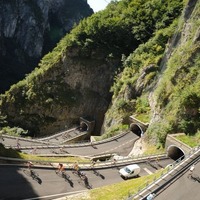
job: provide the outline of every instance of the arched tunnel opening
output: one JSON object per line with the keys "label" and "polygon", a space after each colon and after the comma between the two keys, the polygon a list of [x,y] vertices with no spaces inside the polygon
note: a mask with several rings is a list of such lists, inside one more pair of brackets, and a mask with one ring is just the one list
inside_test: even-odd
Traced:
{"label": "arched tunnel opening", "polygon": [[173,145],[172,145],[168,147],[167,151],[168,157],[169,157],[174,160],[175,160],[182,159],[180,160],[184,159],[185,155],[184,151],[178,147]]}
{"label": "arched tunnel opening", "polygon": [[88,131],[89,128],[87,124],[83,122],[81,122],[80,125],[80,131]]}
{"label": "arched tunnel opening", "polygon": [[135,134],[140,137],[141,137],[141,136],[143,133],[142,128],[137,124],[132,123],[130,126],[130,130]]}

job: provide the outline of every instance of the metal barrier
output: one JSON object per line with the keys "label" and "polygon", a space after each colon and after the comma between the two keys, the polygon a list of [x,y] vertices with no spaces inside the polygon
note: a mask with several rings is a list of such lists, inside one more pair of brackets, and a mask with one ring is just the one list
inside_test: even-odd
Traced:
{"label": "metal barrier", "polygon": [[[99,168],[107,168],[113,166],[118,166],[130,163],[134,163],[145,162],[143,161],[150,159],[148,158],[155,159],[158,157],[162,158],[166,157],[166,154],[156,154],[158,155],[145,156],[147,157],[143,156],[135,158],[128,158],[117,160],[114,163],[113,160],[108,160],[100,162],[97,161],[93,167],[94,168],[98,169]],[[46,165],[50,165],[58,163],[58,161],[50,161],[52,160],[47,161],[39,160],[27,160],[16,158],[0,157],[0,160],[8,161],[12,161],[17,162],[26,163],[29,161],[33,162],[34,163],[40,164],[43,163],[46,167]],[[82,169],[91,169],[91,164],[92,159],[91,158],[87,156],[82,156],[91,160],[89,161],[91,162],[79,162],[79,166],[80,165]],[[69,165],[67,166],[72,166],[74,162],[61,162],[64,164]],[[76,155],[71,155],[71,154],[67,156],[78,156]],[[55,156],[54,154],[51,156]],[[103,156],[103,155],[104,154],[100,155]],[[106,154],[105,155],[106,157]]]}
{"label": "metal barrier", "polygon": [[62,130],[52,135],[42,137],[36,138],[33,139],[42,140],[47,140],[53,138],[55,138],[66,133],[72,132],[73,131],[77,129],[78,127],[79,129],[78,125],[77,127],[71,128],[72,129]]}

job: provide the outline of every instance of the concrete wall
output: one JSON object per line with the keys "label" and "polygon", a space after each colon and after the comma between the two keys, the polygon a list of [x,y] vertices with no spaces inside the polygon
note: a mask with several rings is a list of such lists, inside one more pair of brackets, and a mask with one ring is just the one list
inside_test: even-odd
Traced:
{"label": "concrete wall", "polygon": [[183,133],[180,133],[176,134],[168,134],[167,136],[165,145],[166,151],[171,147],[169,146],[175,146],[181,149],[186,155],[190,153],[189,152],[193,149],[192,148],[180,141],[175,138],[174,136],[181,135],[186,135]]}
{"label": "concrete wall", "polygon": [[145,123],[137,119],[133,116],[131,116],[129,117],[130,125],[133,124],[139,125],[142,129],[143,132],[145,132],[149,125],[149,123]]}

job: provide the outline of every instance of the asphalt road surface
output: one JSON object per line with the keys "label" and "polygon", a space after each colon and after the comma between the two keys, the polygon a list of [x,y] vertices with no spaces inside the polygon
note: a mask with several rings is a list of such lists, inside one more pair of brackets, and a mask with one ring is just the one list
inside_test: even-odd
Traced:
{"label": "asphalt road surface", "polygon": [[[81,182],[78,176],[73,174],[71,170],[66,170],[66,173],[70,176],[70,180],[63,178],[59,176],[55,173],[55,169],[37,168],[32,169],[38,174],[38,179],[33,179],[29,176],[25,174],[23,170],[27,170],[27,168],[20,167],[11,165],[0,165],[0,200],[11,200],[34,199],[45,197],[42,199],[51,199],[59,197],[66,196],[75,192],[80,191],[87,190],[83,183]],[[121,167],[114,166],[113,168],[99,169],[95,172],[94,170],[84,170],[83,172],[87,175],[89,182],[92,186],[92,188],[96,188],[102,186],[125,181],[120,177],[118,172]],[[155,168],[145,163],[140,164],[141,169],[140,176],[144,176],[155,172],[156,170]],[[164,167],[173,161],[169,159],[165,159],[167,160],[160,161],[160,166]],[[160,167],[157,168],[160,169]]]}
{"label": "asphalt road surface", "polygon": [[[106,154],[115,153],[122,156],[127,156],[131,151],[133,147],[135,142],[139,137],[135,134],[133,132],[129,131],[129,132],[121,137],[112,140],[108,142],[106,142],[98,143],[93,146],[90,145],[90,143],[75,145],[66,145],[65,149],[64,147],[63,149],[64,151],[69,153],[70,154],[84,156],[91,156],[99,154]],[[44,147],[38,147],[36,151],[35,150],[35,154],[39,155],[40,154],[50,154],[63,153],[59,151],[60,147],[54,148],[50,147],[50,145],[43,144],[37,143],[39,142],[32,140],[34,141],[19,140],[20,145],[21,147],[25,147],[27,148],[20,150],[26,153],[31,153],[31,152],[37,145],[41,146],[42,145]],[[3,144],[7,146],[16,146],[16,139],[14,138],[4,138]]]}
{"label": "asphalt road surface", "polygon": [[177,180],[167,188],[161,193],[157,196],[156,195],[155,200],[200,200],[200,162],[199,162],[195,165],[195,169],[192,175],[195,178],[188,178],[191,177],[187,175],[189,175],[189,170],[184,174]]}

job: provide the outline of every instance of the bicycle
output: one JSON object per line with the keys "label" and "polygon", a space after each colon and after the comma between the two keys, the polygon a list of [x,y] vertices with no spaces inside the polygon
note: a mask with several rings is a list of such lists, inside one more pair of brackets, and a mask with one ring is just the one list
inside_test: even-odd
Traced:
{"label": "bicycle", "polygon": [[65,179],[69,179],[70,177],[66,172],[58,170],[55,170],[55,173],[59,176]]}
{"label": "bicycle", "polygon": [[81,173],[80,177],[79,175],[80,179],[78,182],[80,184],[81,184],[88,189],[92,189],[92,185],[90,184],[89,183],[88,178],[85,174]]}
{"label": "bicycle", "polygon": [[58,170],[55,170],[55,173],[60,177],[64,178],[66,182],[67,180],[72,188],[73,187],[73,183],[70,177],[66,172]]}
{"label": "bicycle", "polygon": [[72,173],[80,177],[81,176],[81,172],[78,170],[74,169],[73,168]]}
{"label": "bicycle", "polygon": [[24,169],[23,172],[28,176],[32,177],[34,180],[35,177],[39,177],[40,176],[36,173],[38,172],[33,171],[35,170],[29,169],[30,170]]}

